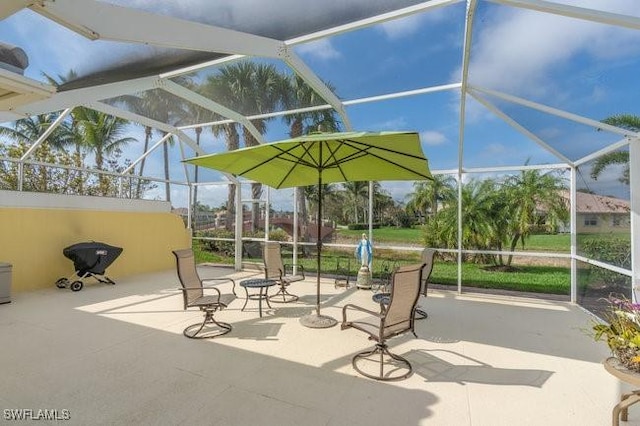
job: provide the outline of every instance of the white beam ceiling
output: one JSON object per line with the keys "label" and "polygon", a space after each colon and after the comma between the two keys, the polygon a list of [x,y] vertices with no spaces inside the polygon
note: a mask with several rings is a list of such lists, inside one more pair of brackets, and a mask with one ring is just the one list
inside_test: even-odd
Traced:
{"label": "white beam ceiling", "polygon": [[282,42],[268,38],[170,17],[92,0],[46,0],[31,6],[32,10],[90,39],[96,39],[147,44],[160,47],[215,52],[227,54],[242,54],[269,57],[276,57]]}
{"label": "white beam ceiling", "polygon": [[511,95],[490,89],[474,86],[469,88],[469,92],[477,92],[486,94],[511,102],[566,119],[585,125],[604,130],[625,136],[636,137],[636,133],[631,131],[603,123],[603,122],[591,119],[559,109]]}
{"label": "white beam ceiling", "polygon": [[186,88],[170,80],[163,80],[159,87],[164,90],[203,108],[217,113],[223,116],[234,120],[243,125],[259,143],[264,143],[264,139],[262,135],[254,125],[244,116],[224,106]]}
{"label": "white beam ceiling", "polygon": [[487,0],[496,3],[521,8],[568,17],[632,29],[640,29],[640,18],[603,11],[562,4],[549,2],[540,0]]}

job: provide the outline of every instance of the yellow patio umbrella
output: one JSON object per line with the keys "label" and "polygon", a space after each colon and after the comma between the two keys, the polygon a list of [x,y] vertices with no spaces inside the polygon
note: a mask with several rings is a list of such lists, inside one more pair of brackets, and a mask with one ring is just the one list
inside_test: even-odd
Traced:
{"label": "yellow patio umbrella", "polygon": [[321,251],[322,183],[357,181],[408,181],[432,179],[427,160],[422,150],[419,135],[415,132],[337,132],[335,133],[316,133],[304,136],[221,153],[196,157],[184,161],[192,164],[217,170],[259,182],[277,189],[319,184],[317,228],[317,290],[316,313],[304,316],[300,320],[303,325],[314,328],[326,328],[334,325],[338,322],[332,317],[320,314],[320,267]]}

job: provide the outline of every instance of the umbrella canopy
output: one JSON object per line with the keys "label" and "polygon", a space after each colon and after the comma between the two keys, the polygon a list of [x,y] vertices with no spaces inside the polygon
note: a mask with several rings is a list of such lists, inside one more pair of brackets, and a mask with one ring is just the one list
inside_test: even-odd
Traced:
{"label": "umbrella canopy", "polygon": [[341,133],[320,133],[236,150],[228,152],[197,157],[185,161],[193,164],[226,172],[259,182],[277,189],[317,184],[320,178],[325,183],[352,181],[417,180],[431,179],[427,160],[422,151],[418,134],[414,132],[345,132]]}
{"label": "umbrella canopy", "polygon": [[[320,189],[318,202],[317,235],[320,236],[322,201],[321,187],[323,183],[354,181],[378,181],[421,180],[432,179],[427,160],[422,150],[419,137],[416,132],[338,132],[336,133],[318,133],[300,137],[227,152],[197,157],[185,161],[192,164],[214,169],[250,179],[270,186],[277,189],[318,184]],[[320,274],[321,240],[318,236],[317,264],[317,295],[316,314],[301,318],[302,323],[310,327],[324,328],[335,325],[336,321],[332,318],[320,315]]]}

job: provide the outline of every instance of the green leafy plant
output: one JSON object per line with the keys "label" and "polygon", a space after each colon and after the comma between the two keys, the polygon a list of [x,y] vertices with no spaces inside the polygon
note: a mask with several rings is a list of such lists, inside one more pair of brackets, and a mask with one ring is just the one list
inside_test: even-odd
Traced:
{"label": "green leafy plant", "polygon": [[609,306],[604,315],[604,319],[605,323],[597,322],[592,326],[593,336],[596,341],[605,341],[615,357],[619,359],[621,363],[631,370],[640,372],[640,304],[635,304],[625,298],[621,298],[610,296],[607,300]]}

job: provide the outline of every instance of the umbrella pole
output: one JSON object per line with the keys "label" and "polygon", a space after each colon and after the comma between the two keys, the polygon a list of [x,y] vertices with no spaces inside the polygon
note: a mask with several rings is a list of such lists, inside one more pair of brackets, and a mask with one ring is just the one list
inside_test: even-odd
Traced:
{"label": "umbrella pole", "polygon": [[317,273],[316,282],[317,286],[316,303],[316,308],[317,316],[320,316],[320,284],[321,262],[321,258],[322,240],[321,236],[322,228],[321,222],[322,214],[322,200],[323,196],[322,191],[322,179],[320,174],[319,182],[318,197],[317,227],[317,240],[316,244],[317,248]]}
{"label": "umbrella pole", "polygon": [[[322,213],[322,201],[323,197],[322,190],[322,178],[321,169],[318,172],[318,201],[317,224],[317,263],[316,286],[316,313],[306,315],[300,318],[300,323],[306,327],[315,328],[328,328],[337,324],[337,320],[329,316],[320,314],[320,284],[321,262],[321,257],[322,239],[321,235],[322,227],[321,223]],[[322,164],[322,145],[320,145],[320,159],[319,164]]]}

